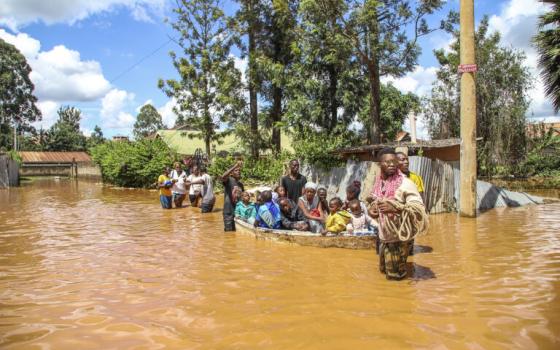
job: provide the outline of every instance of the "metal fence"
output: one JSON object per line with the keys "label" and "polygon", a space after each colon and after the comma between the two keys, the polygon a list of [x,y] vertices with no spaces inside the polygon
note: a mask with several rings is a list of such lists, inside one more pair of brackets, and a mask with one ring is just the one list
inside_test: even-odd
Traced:
{"label": "metal fence", "polygon": [[6,156],[0,156],[0,188],[13,187],[19,185],[19,166],[17,162]]}

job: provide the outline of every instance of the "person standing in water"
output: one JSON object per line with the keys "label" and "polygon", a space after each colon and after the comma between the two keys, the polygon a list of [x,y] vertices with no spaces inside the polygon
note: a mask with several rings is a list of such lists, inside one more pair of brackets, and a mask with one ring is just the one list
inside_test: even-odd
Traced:
{"label": "person standing in water", "polygon": [[[424,185],[421,176],[409,170],[409,160],[408,155],[402,152],[397,152],[396,154],[398,161],[398,167],[401,172],[415,184],[421,197],[423,201],[425,201],[424,192]],[[409,255],[414,255],[414,239],[410,243],[409,251]]]}
{"label": "person standing in water", "polygon": [[[398,160],[393,149],[387,148],[379,152],[380,173],[377,177],[372,192],[373,203],[368,211],[372,218],[379,220],[379,238],[380,242],[379,253],[380,260],[379,264],[380,272],[384,273],[387,279],[400,280],[407,276],[406,263],[409,253],[410,240],[417,234],[425,231],[427,227],[427,218],[422,200],[415,184],[398,169]],[[403,226],[407,227],[407,232],[400,232]],[[412,237],[407,239],[405,236]]]}
{"label": "person standing in water", "polygon": [[220,179],[224,186],[224,205],[223,209],[224,231],[235,231],[234,211],[238,200],[237,195],[238,191],[245,192],[243,183],[240,181],[241,177],[241,171],[242,161],[237,161],[234,165],[223,174]]}
{"label": "person standing in water", "polygon": [[306,177],[299,173],[300,165],[298,159],[292,159],[289,163],[289,175],[282,177],[280,186],[281,185],[285,190],[288,198],[292,200],[294,203],[298,203],[299,198],[303,195],[303,190],[307,181]]}

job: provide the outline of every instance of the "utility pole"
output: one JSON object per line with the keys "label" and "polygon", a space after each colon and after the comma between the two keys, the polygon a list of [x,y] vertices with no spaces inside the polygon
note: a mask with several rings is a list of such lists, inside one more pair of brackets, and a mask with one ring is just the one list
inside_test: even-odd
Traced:
{"label": "utility pole", "polygon": [[461,152],[460,161],[460,215],[468,217],[476,217],[477,213],[476,183],[477,179],[476,136],[476,100],[475,73],[477,69],[475,61],[474,28],[474,0],[461,0],[460,5],[460,59],[459,74],[461,72],[460,119]]}

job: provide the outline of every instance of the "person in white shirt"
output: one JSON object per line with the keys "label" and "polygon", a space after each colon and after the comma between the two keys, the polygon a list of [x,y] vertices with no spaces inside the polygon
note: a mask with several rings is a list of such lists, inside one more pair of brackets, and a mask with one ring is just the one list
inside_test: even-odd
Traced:
{"label": "person in white shirt", "polygon": [[203,186],[203,177],[197,164],[192,166],[191,174],[187,178],[188,183],[190,184],[189,191],[189,199],[192,207],[198,207],[199,203],[202,198],[204,184]]}
{"label": "person in white shirt", "polygon": [[201,194],[202,199],[200,207],[201,207],[201,213],[208,213],[212,212],[215,202],[215,197],[213,189],[213,183],[211,178],[209,174],[207,174],[205,168],[201,167],[199,170],[197,166],[196,171],[200,174],[199,178],[191,182],[191,186],[194,185],[201,185],[203,186]]}
{"label": "person in white shirt", "polygon": [[170,178],[171,178],[173,182],[172,191],[172,195],[173,201],[175,205],[175,208],[181,208],[187,192],[187,176],[185,172],[181,167],[181,165],[178,161],[174,163],[174,168],[170,174]]}

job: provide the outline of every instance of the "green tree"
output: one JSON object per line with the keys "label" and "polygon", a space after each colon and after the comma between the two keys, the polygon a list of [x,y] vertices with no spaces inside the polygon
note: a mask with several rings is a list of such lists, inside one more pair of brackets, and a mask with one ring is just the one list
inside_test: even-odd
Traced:
{"label": "green tree", "polygon": [[380,78],[387,75],[397,77],[402,76],[413,69],[421,51],[417,41],[419,37],[426,35],[438,29],[450,30],[452,23],[457,21],[457,13],[450,13],[447,20],[441,22],[439,28],[430,28],[427,23],[426,17],[442,7],[444,1],[436,0],[431,0],[416,2],[405,0],[306,0],[317,7],[317,11],[323,13],[326,18],[334,18],[340,24],[334,27],[342,35],[348,38],[357,60],[365,73],[369,91],[369,110],[367,131],[370,142],[378,144],[382,132],[381,125],[381,87]]}
{"label": "green tree", "polygon": [[[234,24],[235,31],[239,38],[236,38],[236,43],[240,47],[243,57],[247,57],[248,61],[248,65],[246,77],[247,81],[247,89],[249,93],[249,119],[247,124],[244,120],[237,124],[237,134],[244,140],[246,140],[250,148],[252,158],[257,159],[259,155],[260,141],[259,126],[258,103],[258,94],[260,87],[260,82],[258,76],[257,60],[261,53],[264,36],[263,1],[255,0],[236,0],[240,7],[236,14]],[[242,36],[246,36],[246,41],[240,39]]]}
{"label": "green tree", "polygon": [[555,112],[560,111],[560,4],[558,1],[546,0],[542,2],[547,2],[552,4],[550,11],[540,16],[539,25],[539,32],[534,38],[534,42],[537,48],[539,55],[539,66],[541,70],[541,76],[544,82],[546,95],[552,100]]}
{"label": "green tree", "polygon": [[182,0],[177,2],[177,8],[173,9],[178,18],[171,26],[181,35],[177,42],[183,51],[184,56],[177,56],[175,52],[170,53],[174,65],[180,76],[179,80],[171,79],[164,81],[160,79],[158,86],[170,97],[176,97],[178,105],[177,109],[178,115],[183,115],[186,121],[193,129],[198,130],[206,146],[206,153],[210,155],[211,141],[219,141],[225,134],[219,131],[219,127],[230,124],[245,114],[245,107],[242,95],[241,74],[235,67],[233,58],[230,52],[234,37],[228,27],[225,15],[221,9],[219,0]]}
{"label": "green tree", "polygon": [[[499,45],[501,38],[499,33],[488,34],[488,17],[484,17],[475,33],[476,59],[478,70],[476,74],[477,136],[483,139],[478,144],[478,163],[480,173],[491,175],[504,166],[514,166],[524,157],[526,144],[525,133],[525,115],[529,105],[528,90],[533,84],[528,68],[523,63],[525,56],[519,51]],[[448,54],[443,50],[436,50],[435,54],[440,66],[437,76],[437,81],[433,84],[432,93],[425,106],[425,113],[428,117],[428,128],[433,138],[459,137],[460,113],[460,78],[457,72],[459,61],[459,32],[455,32],[456,41],[451,45],[451,50]]]}
{"label": "green tree", "polygon": [[80,110],[74,107],[64,106],[57,111],[58,119],[51,127],[47,133],[44,149],[48,151],[84,151],[86,148],[86,138],[80,130],[81,112]]}
{"label": "green tree", "polygon": [[101,129],[98,125],[95,125],[94,129],[92,133],[87,141],[87,148],[89,149],[105,142],[106,142],[106,140]]}
{"label": "green tree", "polygon": [[153,105],[149,104],[145,104],[140,110],[133,128],[133,133],[136,139],[144,138],[154,134],[160,129],[164,127],[161,116]]}
{"label": "green tree", "polygon": [[11,136],[13,132],[13,125],[17,125],[18,128],[28,126],[30,122],[41,120],[41,113],[35,104],[38,100],[33,94],[34,86],[29,77],[31,69],[23,55],[12,45],[0,39],[0,144],[0,148],[6,148],[13,147]]}

